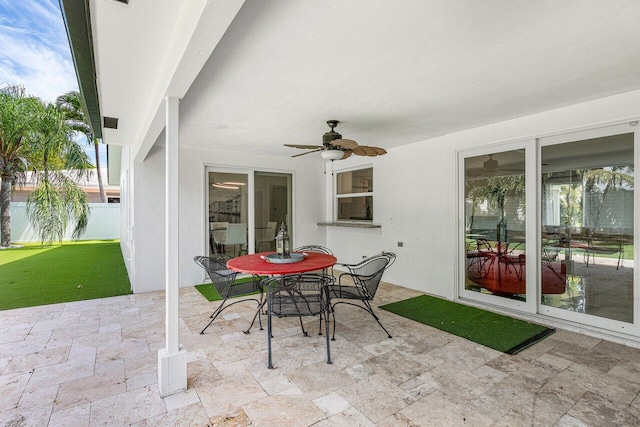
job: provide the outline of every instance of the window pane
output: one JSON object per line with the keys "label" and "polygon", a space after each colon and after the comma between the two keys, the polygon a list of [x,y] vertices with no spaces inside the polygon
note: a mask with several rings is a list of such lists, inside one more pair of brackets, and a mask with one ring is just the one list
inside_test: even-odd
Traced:
{"label": "window pane", "polygon": [[373,168],[366,168],[347,172],[337,173],[337,194],[344,194],[373,192]]}
{"label": "window pane", "polygon": [[466,276],[465,289],[481,293],[490,294],[524,301],[526,297],[525,250],[525,157],[524,150],[514,150],[479,156],[465,158],[465,214]]}
{"label": "window pane", "polygon": [[[255,220],[255,252],[270,251],[275,251],[275,236],[281,224],[289,219],[289,201],[291,198],[291,187],[290,185],[292,177],[290,174],[259,172],[255,172],[254,179],[255,188],[254,192]],[[287,224],[290,235],[291,229],[290,224]]]}
{"label": "window pane", "polygon": [[338,220],[364,220],[373,221],[372,211],[373,212],[373,196],[363,196],[361,197],[350,197],[338,198]]}
{"label": "window pane", "polygon": [[247,190],[248,176],[244,174],[209,172],[209,220],[210,228],[209,242],[211,256],[224,254],[230,256],[237,256],[246,250],[247,243],[248,203],[248,195]]}
{"label": "window pane", "polygon": [[622,134],[605,137],[583,140],[542,147],[542,246],[543,250],[541,270],[542,284],[542,304],[563,309],[631,323],[633,322],[633,226],[634,216],[633,203],[634,197],[633,134]]}

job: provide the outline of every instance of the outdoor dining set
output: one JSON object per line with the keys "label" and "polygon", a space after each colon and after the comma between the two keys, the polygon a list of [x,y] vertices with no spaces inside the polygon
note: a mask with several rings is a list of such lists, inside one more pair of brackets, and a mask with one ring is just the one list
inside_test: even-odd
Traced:
{"label": "outdoor dining set", "polygon": [[[371,315],[390,338],[389,333],[373,310],[371,305],[384,272],[395,262],[396,254],[385,252],[372,256],[356,264],[346,264],[338,263],[331,250],[320,245],[307,245],[289,251],[287,234],[282,239],[282,229],[275,241],[277,252],[264,252],[236,257],[216,253],[213,257],[197,256],[193,260],[206,271],[222,301],[211,315],[201,334],[205,332],[225,309],[239,303],[252,302],[256,305],[256,311],[248,328],[242,332],[248,334],[257,319],[262,331],[262,314],[267,315],[268,368],[273,369],[272,352],[272,342],[273,336],[272,317],[298,317],[303,335],[308,336],[301,317],[319,316],[319,335],[324,333],[326,341],[326,362],[331,365],[330,341],[335,340],[336,328],[336,304],[347,304],[361,308]],[[339,267],[341,273],[334,275],[333,266]],[[330,339],[329,334],[331,320],[333,329]]]}

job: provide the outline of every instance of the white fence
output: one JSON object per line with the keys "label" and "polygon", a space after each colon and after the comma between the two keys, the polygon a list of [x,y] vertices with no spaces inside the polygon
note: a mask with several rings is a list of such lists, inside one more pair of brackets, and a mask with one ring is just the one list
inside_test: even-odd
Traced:
{"label": "white fence", "polygon": [[[90,204],[91,212],[86,231],[80,238],[80,240],[93,240],[116,239],[120,239],[120,204],[108,204],[97,203]],[[40,240],[36,231],[30,223],[26,214],[26,203],[22,202],[11,202],[11,238],[12,242],[36,242]],[[72,240],[73,224],[70,223],[67,227],[66,233],[63,237],[63,240]]]}

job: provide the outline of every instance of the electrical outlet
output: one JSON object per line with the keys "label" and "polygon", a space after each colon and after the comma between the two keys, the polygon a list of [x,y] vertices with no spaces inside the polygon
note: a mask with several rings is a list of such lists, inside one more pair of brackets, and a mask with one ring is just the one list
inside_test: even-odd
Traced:
{"label": "electrical outlet", "polygon": [[397,242],[397,246],[399,247],[403,247],[403,242]]}

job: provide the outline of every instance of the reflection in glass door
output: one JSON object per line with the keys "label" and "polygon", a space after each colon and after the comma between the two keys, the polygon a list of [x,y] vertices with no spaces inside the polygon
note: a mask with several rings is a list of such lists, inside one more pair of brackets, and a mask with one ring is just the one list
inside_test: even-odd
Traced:
{"label": "reflection in glass door", "polygon": [[248,212],[248,175],[239,173],[208,172],[209,208],[209,244],[210,256],[216,256],[233,257],[247,252],[248,228],[249,217]]}
{"label": "reflection in glass door", "polygon": [[541,274],[542,290],[541,303],[545,306],[633,324],[634,216],[634,133],[622,133],[595,138],[575,140],[541,147],[542,178],[541,185],[541,245],[542,249]]}
{"label": "reflection in glass door", "polygon": [[292,234],[291,225],[289,221],[291,217],[290,210],[291,202],[291,182],[292,178],[291,174],[260,172],[255,172],[254,176],[255,200],[254,206],[255,214],[255,252],[275,251],[275,236],[282,223],[287,223],[287,227],[290,235]]}
{"label": "reflection in glass door", "polygon": [[465,202],[464,206],[466,263],[465,268],[465,290],[522,301],[526,300],[525,247],[525,149],[518,149],[465,158],[464,167]]}

